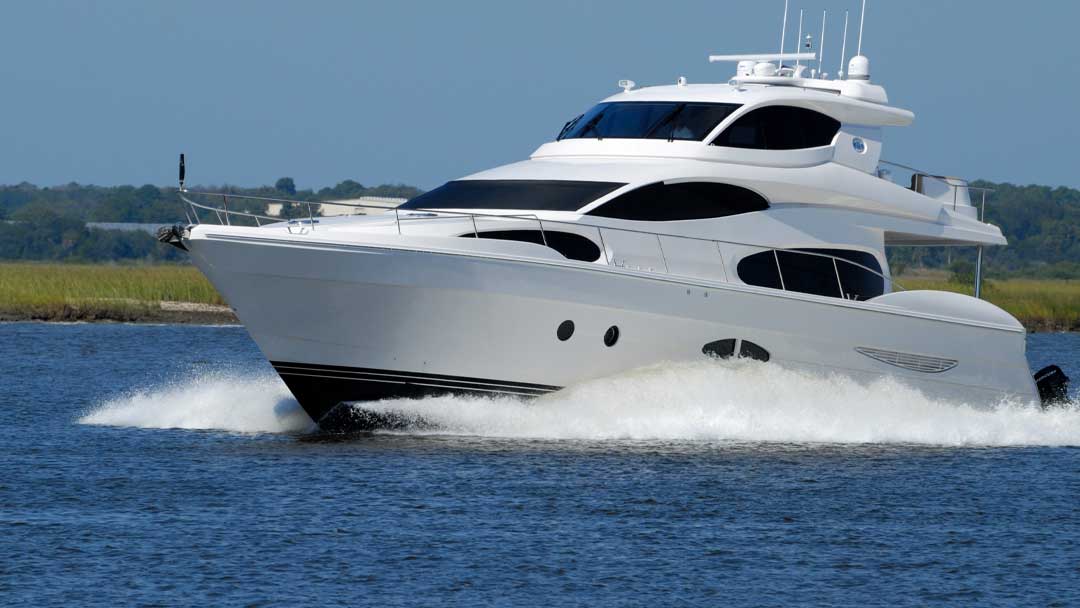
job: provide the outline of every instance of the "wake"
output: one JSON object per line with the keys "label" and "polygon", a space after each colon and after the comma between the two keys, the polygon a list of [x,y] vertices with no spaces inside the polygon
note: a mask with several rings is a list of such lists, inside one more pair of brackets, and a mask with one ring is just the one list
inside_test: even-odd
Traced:
{"label": "wake", "polygon": [[[529,402],[503,396],[496,398],[451,396],[366,403],[362,407],[416,423],[394,433],[454,435],[527,439],[711,441],[860,444],[893,443],[958,446],[1080,446],[1080,408],[1076,404],[1044,411],[1035,406],[1006,403],[972,405],[932,400],[895,380],[883,379],[864,385],[842,376],[823,376],[787,370],[751,361],[663,364],[580,384]],[[252,377],[225,373],[136,393],[109,401],[80,419],[81,423],[152,428],[215,429],[244,432],[299,432],[311,429],[311,422],[275,375]]]}

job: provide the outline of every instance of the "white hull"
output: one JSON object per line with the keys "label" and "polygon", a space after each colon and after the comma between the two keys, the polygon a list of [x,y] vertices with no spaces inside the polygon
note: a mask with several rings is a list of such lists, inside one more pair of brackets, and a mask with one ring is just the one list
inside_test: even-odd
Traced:
{"label": "white hull", "polygon": [[[316,421],[338,402],[462,390],[530,395],[657,362],[702,359],[704,344],[731,338],[751,341],[769,351],[771,363],[870,380],[891,374],[929,394],[981,405],[1007,398],[1036,401],[1037,393],[1025,360],[1025,335],[1022,328],[906,311],[890,306],[556,260],[533,260],[420,246],[406,237],[375,239],[367,243],[345,244],[257,229],[201,225],[185,240],[195,262],[218,288],[303,405]],[[917,371],[880,361],[856,350],[867,348],[955,361],[952,368],[938,372]],[[566,342],[556,338],[556,328],[565,320],[572,320],[576,330]],[[618,342],[608,348],[603,335],[612,325],[619,328]]]}

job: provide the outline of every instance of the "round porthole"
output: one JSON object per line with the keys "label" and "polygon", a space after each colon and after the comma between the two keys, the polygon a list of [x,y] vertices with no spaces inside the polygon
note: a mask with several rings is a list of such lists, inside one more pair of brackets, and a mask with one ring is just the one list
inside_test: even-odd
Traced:
{"label": "round porthole", "polygon": [[860,138],[854,138],[852,141],[852,145],[855,152],[861,154],[866,153],[866,145],[864,141]]}
{"label": "round porthole", "polygon": [[607,347],[611,347],[616,344],[618,340],[620,335],[620,329],[616,326],[610,326],[604,335],[604,343]]}
{"label": "round porthole", "polygon": [[574,332],[575,328],[573,321],[569,320],[565,320],[557,327],[557,336],[560,341],[565,341],[571,338]]}

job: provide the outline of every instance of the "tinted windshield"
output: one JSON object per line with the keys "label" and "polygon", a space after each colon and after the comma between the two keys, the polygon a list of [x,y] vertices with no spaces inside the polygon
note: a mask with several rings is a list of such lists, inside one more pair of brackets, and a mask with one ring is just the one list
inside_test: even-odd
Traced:
{"label": "tinted windshield", "polygon": [[416,197],[401,205],[400,209],[497,209],[574,211],[626,184],[607,182],[549,180],[460,180],[449,182],[440,187]]}
{"label": "tinted windshield", "polygon": [[738,108],[739,104],[664,102],[613,102],[599,104],[565,126],[558,139],[591,138],[628,138],[702,141],[720,122]]}

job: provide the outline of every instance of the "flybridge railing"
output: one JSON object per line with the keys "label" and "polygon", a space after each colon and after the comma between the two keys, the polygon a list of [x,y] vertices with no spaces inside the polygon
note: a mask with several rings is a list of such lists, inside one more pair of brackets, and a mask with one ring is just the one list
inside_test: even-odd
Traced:
{"label": "flybridge railing", "polygon": [[[905,289],[902,285],[880,271],[846,258],[797,248],[780,248],[752,243],[679,235],[577,222],[543,219],[534,213],[522,214],[490,214],[467,211],[453,211],[441,209],[389,209],[384,206],[334,202],[334,204],[365,210],[372,209],[388,216],[392,213],[397,234],[403,235],[403,223],[433,219],[460,218],[469,220],[473,237],[479,238],[481,231],[477,222],[514,221],[536,222],[543,245],[549,246],[545,226],[565,226],[575,233],[596,231],[600,250],[606,266],[627,267],[625,259],[623,264],[612,258],[607,246],[612,234],[626,234],[642,236],[654,239],[665,273],[673,274],[670,261],[663,244],[664,239],[711,244],[720,262],[720,268],[727,283],[727,269],[719,248],[720,243],[772,252],[782,290],[787,290],[779,257],[782,252],[831,259],[841,297],[846,298],[840,274],[840,264],[866,271],[880,278],[894,288]],[[233,225],[230,216],[250,219],[258,228],[266,224],[286,223],[291,232],[293,226],[315,232],[319,219],[313,208],[323,201],[307,201],[234,194],[190,191],[181,189],[178,194],[188,208],[184,211],[190,225],[203,223],[198,211],[207,212],[217,219],[219,225]],[[287,205],[302,205],[306,207],[306,218],[287,218],[256,213],[229,208],[229,199],[235,201],[255,201]],[[191,201],[188,194],[221,199],[221,207]],[[603,238],[606,232],[610,238]]]}
{"label": "flybridge railing", "polygon": [[[927,180],[944,186],[946,192],[951,192],[952,207],[954,211],[961,205],[975,207],[975,202],[971,195],[972,191],[980,195],[978,221],[984,221],[987,194],[992,193],[993,189],[975,186],[971,186],[968,181],[961,178],[937,175],[906,165],[889,161],[880,160],[878,164],[910,172],[911,176],[909,189],[930,196],[927,192],[926,184]],[[962,192],[967,198],[967,202],[961,204]],[[945,199],[934,197],[938,200],[948,201],[948,194]],[[963,183],[953,183],[958,181]]]}

